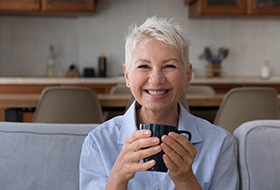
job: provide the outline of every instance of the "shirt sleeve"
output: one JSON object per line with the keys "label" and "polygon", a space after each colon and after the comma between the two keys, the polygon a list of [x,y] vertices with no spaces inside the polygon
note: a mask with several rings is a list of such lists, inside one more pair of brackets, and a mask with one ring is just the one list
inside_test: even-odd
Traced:
{"label": "shirt sleeve", "polygon": [[237,147],[236,143],[234,139],[231,135],[228,135],[224,140],[223,145],[221,148],[212,178],[210,188],[212,190],[222,189],[233,190],[238,190],[239,188],[239,179],[237,163]]}
{"label": "shirt sleeve", "polygon": [[80,159],[80,190],[104,190],[105,188],[108,177],[107,176],[104,168],[104,164],[100,161],[102,161],[101,156],[97,147],[93,140],[91,140],[88,135],[85,140],[83,144]]}

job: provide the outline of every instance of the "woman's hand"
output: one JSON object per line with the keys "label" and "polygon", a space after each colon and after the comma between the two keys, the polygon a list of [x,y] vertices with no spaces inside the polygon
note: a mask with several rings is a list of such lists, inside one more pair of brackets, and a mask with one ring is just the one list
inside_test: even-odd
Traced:
{"label": "woman's hand", "polygon": [[164,152],[163,159],[166,165],[169,170],[169,176],[173,181],[177,189],[186,189],[190,188],[194,190],[195,189],[201,189],[197,180],[192,170],[192,165],[194,161],[197,152],[196,149],[188,139],[183,136],[173,132],[171,132],[167,135],[163,135],[162,140],[161,147]]}
{"label": "woman's hand", "polygon": [[116,188],[121,189],[126,189],[127,187],[128,181],[134,177],[135,173],[139,171],[143,171],[148,169],[155,165],[155,159],[148,162],[138,162],[141,160],[152,155],[156,154],[161,151],[160,143],[160,139],[156,137],[151,137],[151,130],[138,130],[132,134],[125,142],[119,155],[112,169],[107,183],[106,188],[111,190]]}

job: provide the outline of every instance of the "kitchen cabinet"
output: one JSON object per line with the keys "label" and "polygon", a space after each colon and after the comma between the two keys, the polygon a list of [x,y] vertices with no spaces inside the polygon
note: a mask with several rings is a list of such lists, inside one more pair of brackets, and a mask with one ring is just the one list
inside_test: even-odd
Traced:
{"label": "kitchen cabinet", "polygon": [[89,12],[94,11],[95,7],[95,0],[41,0],[42,2],[42,11],[46,11],[63,12]]}
{"label": "kitchen cabinet", "polygon": [[226,15],[244,15],[246,12],[246,8],[245,6],[246,0],[186,0],[186,3],[189,4],[190,8],[189,9],[189,13],[190,17],[203,16],[207,16]]}
{"label": "kitchen cabinet", "polygon": [[81,13],[94,12],[95,10],[95,0],[0,0],[0,11],[2,12],[9,13]]}
{"label": "kitchen cabinet", "polygon": [[248,3],[248,14],[251,15],[280,15],[280,1],[278,0],[250,0]]}
{"label": "kitchen cabinet", "polygon": [[0,0],[0,10],[3,11],[38,11],[40,8],[40,2],[36,0],[4,0]]}
{"label": "kitchen cabinet", "polygon": [[206,16],[239,16],[260,15],[269,15],[271,16],[280,15],[280,4],[279,0],[185,0],[185,3],[189,5],[189,16],[191,17]]}

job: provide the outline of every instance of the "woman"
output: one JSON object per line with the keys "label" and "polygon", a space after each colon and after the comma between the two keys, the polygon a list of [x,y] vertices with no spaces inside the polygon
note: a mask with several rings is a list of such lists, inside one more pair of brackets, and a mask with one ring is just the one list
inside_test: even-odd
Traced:
{"label": "woman", "polygon": [[[152,17],[147,19],[141,26],[132,28],[126,38],[125,53],[125,62],[123,66],[126,82],[136,100],[124,115],[116,117],[102,124],[91,132],[85,140],[81,154],[80,167],[80,190],[100,189],[117,190],[128,189],[136,190],[155,189],[182,189],[186,190],[207,189],[221,189],[232,190],[238,188],[238,175],[235,143],[232,137],[224,130],[188,113],[178,101],[186,88],[190,85],[192,66],[189,61],[189,43],[180,27],[163,18]],[[183,136],[172,132],[162,137],[162,143],[159,138],[151,137],[150,130],[139,130],[140,123],[158,123],[177,126],[179,130],[191,131],[192,137],[191,143]],[[155,165],[155,160],[143,162],[144,158],[158,153],[162,150],[164,152],[163,159],[168,169],[168,173],[145,171]]]}

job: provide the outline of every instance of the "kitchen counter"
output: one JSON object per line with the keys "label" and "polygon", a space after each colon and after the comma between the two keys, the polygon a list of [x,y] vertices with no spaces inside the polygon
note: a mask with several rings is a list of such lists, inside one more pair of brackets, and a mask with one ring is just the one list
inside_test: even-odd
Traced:
{"label": "kitchen counter", "polygon": [[[114,84],[125,83],[125,81],[124,77],[118,77],[96,78],[98,77],[92,78],[73,78],[59,77],[55,78],[41,77],[0,77],[0,84],[55,84],[59,83],[68,84],[78,84],[76,83],[85,84]],[[206,83],[211,84],[280,84],[280,76],[274,76],[268,79],[262,79],[258,76],[231,76],[229,77],[216,77],[212,78],[202,77],[195,77],[193,78],[191,83],[194,84],[202,84]]]}
{"label": "kitchen counter", "polygon": [[62,78],[56,77],[58,78],[30,77],[0,77],[0,94],[40,94],[43,89],[49,86],[77,86],[90,88],[94,90],[99,94],[108,94],[111,88],[116,85],[121,83],[125,83],[124,77],[101,78]]}
{"label": "kitchen counter", "polygon": [[230,76],[228,77],[215,77],[211,78],[199,77],[194,77],[192,80],[191,84],[206,84],[204,83],[211,84],[276,84],[280,85],[280,76],[274,76],[268,79],[263,79],[258,76]]}
{"label": "kitchen counter", "polygon": [[42,77],[0,77],[0,84],[47,84],[78,84],[76,83],[83,84],[112,84],[125,83],[125,81],[124,77],[118,77],[98,78],[81,78],[83,77],[77,78],[55,77],[54,78]]}
{"label": "kitchen counter", "polygon": [[[105,94],[109,94],[112,87],[120,83],[125,84],[125,80],[124,77],[98,78],[58,78],[24,77],[0,77],[0,95],[7,97],[4,95],[11,95],[12,99],[12,95],[19,96],[26,94],[33,94],[37,98],[44,88],[50,86],[75,86],[86,87],[94,89],[99,95]],[[192,79],[191,85],[210,85],[215,89],[219,96],[224,94],[231,89],[237,87],[257,86],[270,87],[275,88],[280,95],[280,77],[272,77],[267,80],[261,79],[257,77],[232,77],[210,78],[204,78],[196,77]],[[3,121],[3,118],[5,109],[4,107],[0,109],[0,121]],[[202,99],[203,100],[198,102],[200,106],[201,102],[209,106],[207,99]]]}
{"label": "kitchen counter", "polygon": [[231,77],[227,77],[207,78],[201,78],[197,77],[192,80],[191,84],[196,85],[209,85],[213,87],[216,91],[218,93],[224,94],[228,92],[230,89],[238,87],[270,87],[276,89],[280,94],[280,76],[274,76],[268,79],[263,79],[258,76],[244,76],[236,77],[238,76],[233,76]]}
{"label": "kitchen counter", "polygon": [[[55,78],[33,77],[0,77],[0,93],[9,93],[7,94],[16,93],[30,93],[32,94],[41,93],[42,89],[48,86],[71,86],[79,86],[88,87],[93,89],[99,94],[105,94],[109,93],[112,87],[118,84],[125,84],[125,80],[124,77],[93,78]],[[280,76],[275,76],[268,79],[262,79],[258,76],[233,76],[231,77],[219,77],[215,78],[197,77],[193,78],[191,84],[194,85],[210,85],[215,89],[217,93],[225,93],[229,90],[236,87],[258,86],[267,87],[271,87],[276,89],[280,94]]]}

